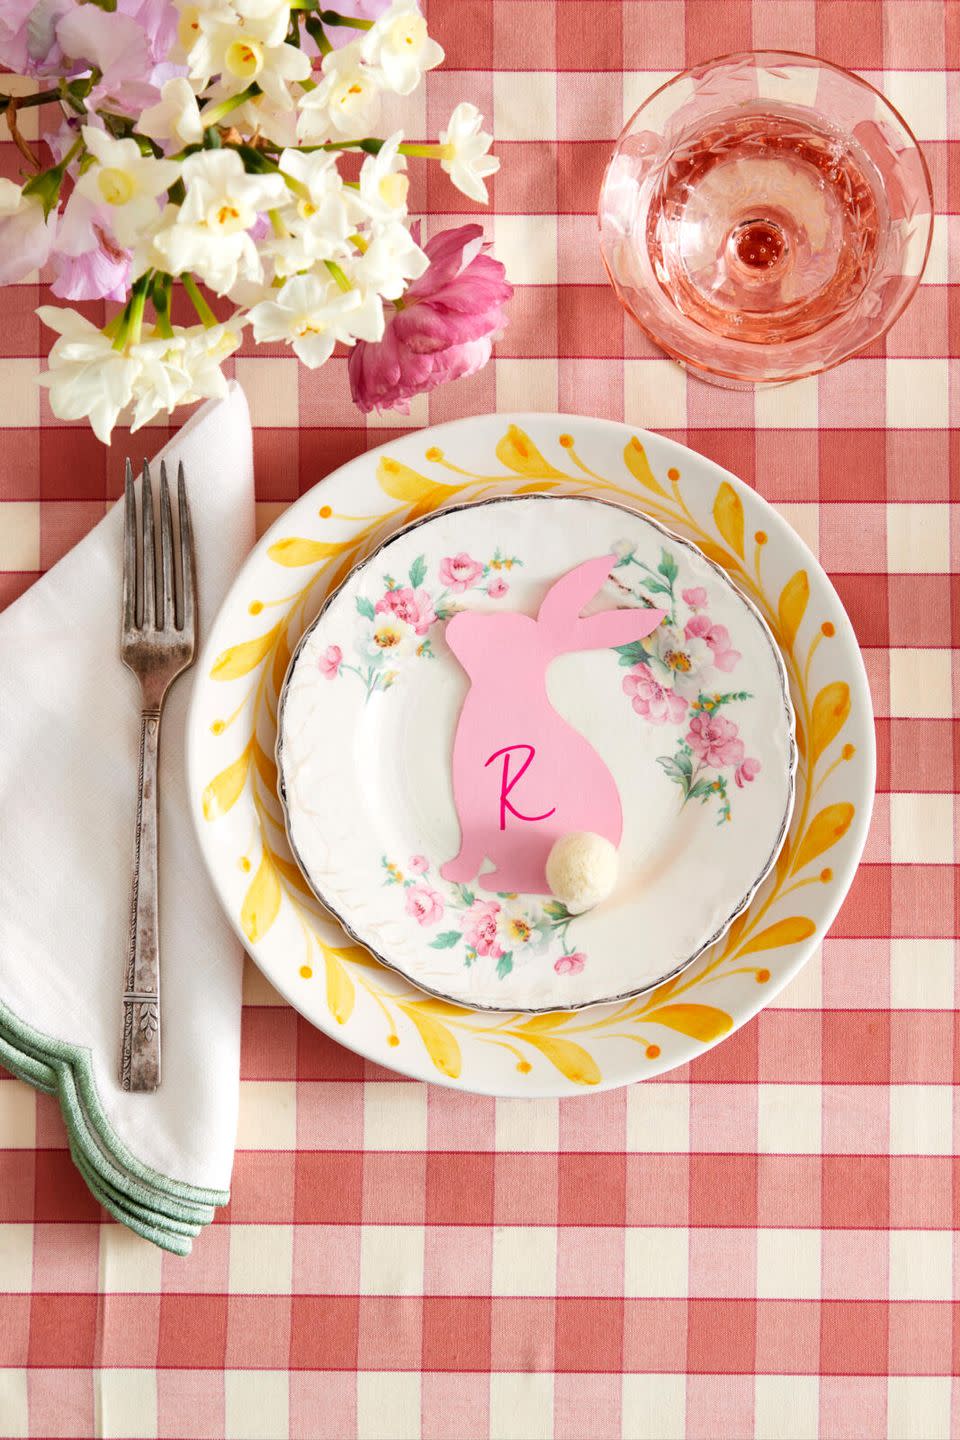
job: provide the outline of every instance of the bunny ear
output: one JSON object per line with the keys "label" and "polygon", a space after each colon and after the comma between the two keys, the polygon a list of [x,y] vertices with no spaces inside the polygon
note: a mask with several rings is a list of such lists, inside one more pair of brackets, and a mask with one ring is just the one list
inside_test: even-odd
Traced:
{"label": "bunny ear", "polygon": [[616,563],[617,557],[612,553],[582,563],[565,574],[550,588],[541,604],[538,614],[538,623],[553,633],[561,636],[576,623],[582,609],[599,590]]}
{"label": "bunny ear", "polygon": [[665,617],[666,610],[652,608],[628,608],[603,611],[578,620],[572,630],[564,649],[592,649],[613,648],[641,640],[653,632]]}

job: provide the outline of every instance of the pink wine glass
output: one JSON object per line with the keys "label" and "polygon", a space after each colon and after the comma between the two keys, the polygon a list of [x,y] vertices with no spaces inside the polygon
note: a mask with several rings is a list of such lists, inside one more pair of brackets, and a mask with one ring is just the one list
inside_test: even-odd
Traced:
{"label": "pink wine glass", "polygon": [[932,187],[926,161],[908,125],[883,95],[864,80],[821,59],[797,53],[761,51],[717,58],[671,79],[644,102],[622,131],[603,180],[599,208],[601,254],[621,304],[659,347],[715,384],[780,383],[823,371],[867,347],[895,323],[918,286],[930,247],[933,217]]}

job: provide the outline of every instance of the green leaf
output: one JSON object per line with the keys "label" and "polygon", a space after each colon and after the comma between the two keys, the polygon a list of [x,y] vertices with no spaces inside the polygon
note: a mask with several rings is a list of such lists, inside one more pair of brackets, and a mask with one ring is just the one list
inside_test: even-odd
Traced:
{"label": "green leaf", "polygon": [[678,567],[672,556],[666,549],[662,549],[660,562],[657,568],[660,574],[664,576],[671,585],[676,580],[678,573]]}
{"label": "green leaf", "polygon": [[440,933],[430,944],[430,948],[441,950],[453,948],[462,938],[461,932],[454,930]]}
{"label": "green leaf", "polygon": [[500,958],[497,965],[497,974],[498,978],[503,979],[513,970],[513,961],[512,952],[505,952]]}
{"label": "green leaf", "polygon": [[356,597],[356,606],[358,613],[367,619],[372,621],[376,618],[373,603],[365,597]]}
{"label": "green leaf", "polygon": [[565,920],[571,918],[570,913],[565,905],[560,902],[555,900],[551,900],[543,905],[543,909],[545,914],[556,920]]}
{"label": "green leaf", "polygon": [[649,654],[641,641],[634,641],[624,645],[613,647],[620,657],[619,664],[624,667],[631,667],[638,664],[649,662]]}
{"label": "green leaf", "polygon": [[421,554],[415,559],[410,568],[409,575],[410,583],[412,588],[416,589],[420,587],[425,577],[427,569],[427,564],[425,555]]}
{"label": "green leaf", "polygon": [[702,799],[704,802],[714,793],[712,781],[700,779],[688,790],[687,799]]}
{"label": "green leaf", "polygon": [[643,587],[650,592],[656,594],[664,594],[668,596],[673,595],[670,586],[652,578],[644,577],[640,582]]}
{"label": "green leaf", "polygon": [[464,907],[469,908],[475,903],[475,893],[463,884],[458,884],[456,888],[459,896],[460,902]]}

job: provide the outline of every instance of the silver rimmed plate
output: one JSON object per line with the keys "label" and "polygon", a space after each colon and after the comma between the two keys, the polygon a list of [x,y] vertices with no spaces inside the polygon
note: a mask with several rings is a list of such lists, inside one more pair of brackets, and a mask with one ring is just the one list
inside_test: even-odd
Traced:
{"label": "silver rimmed plate", "polygon": [[[278,769],[290,845],[314,893],[358,941],[425,991],[474,1009],[569,1010],[644,993],[686,967],[723,934],[772,867],[788,827],[794,796],[794,718],[783,661],[760,613],[697,547],[645,516],[601,499],[535,495],[500,498],[444,510],[397,533],[348,575],[302,638],[287,675],[280,704]],[[470,681],[444,638],[447,625],[458,612],[535,614],[551,586],[574,566],[604,556],[615,557],[588,612],[658,606],[666,617],[647,639],[558,655],[545,672],[550,702],[563,721],[561,766],[551,784],[576,788],[584,746],[598,756],[618,789],[623,817],[618,883],[610,898],[587,914],[573,915],[550,894],[505,893],[478,871],[451,881],[440,870],[458,851],[462,832],[450,774],[457,721]],[[506,650],[511,625],[484,625],[493,653],[483,671],[484,749],[499,755],[514,739],[516,709],[507,686],[530,683],[531,707],[536,708],[538,676],[528,677]],[[510,815],[504,819],[527,838],[535,828]]]}

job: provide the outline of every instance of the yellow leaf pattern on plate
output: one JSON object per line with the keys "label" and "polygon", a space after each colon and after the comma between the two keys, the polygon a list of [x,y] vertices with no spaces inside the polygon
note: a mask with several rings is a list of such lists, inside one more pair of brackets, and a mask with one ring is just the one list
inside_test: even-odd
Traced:
{"label": "yellow leaf pattern on plate", "polygon": [[243,677],[256,667],[265,657],[271,648],[278,632],[279,626],[261,635],[235,645],[224,651],[218,656],[210,672],[210,678],[219,681],[228,681]]}
{"label": "yellow leaf pattern on plate", "polygon": [[281,896],[281,889],[277,873],[269,854],[265,849],[259,867],[247,891],[241,910],[241,923],[244,934],[252,944],[263,938],[273,924],[279,911]]}
{"label": "yellow leaf pattern on plate", "polygon": [[337,958],[336,952],[327,948],[324,952],[326,974],[326,994],[328,1007],[339,1024],[345,1024],[349,1019],[354,1007],[356,995],[355,988],[347,971]]}
{"label": "yellow leaf pattern on plate", "polygon": [[415,1025],[431,1060],[437,1070],[453,1079],[459,1077],[462,1067],[462,1058],[459,1044],[451,1031],[428,1013],[422,1004],[400,1002],[399,1007]]}
{"label": "yellow leaf pattern on plate", "polygon": [[602,1078],[600,1069],[593,1057],[584,1047],[572,1041],[547,1033],[539,1033],[525,1030],[521,1037],[536,1049],[569,1080],[579,1085],[590,1086],[598,1084]]}
{"label": "yellow leaf pattern on plate", "polygon": [[806,609],[809,597],[809,580],[805,570],[798,570],[783,588],[779,599],[778,612],[783,643],[787,649],[792,651],[795,640]]}
{"label": "yellow leaf pattern on plate", "polygon": [[433,503],[440,504],[457,493],[460,487],[443,485],[420,474],[401,462],[385,456],[378,463],[377,478],[381,488],[390,497],[403,503],[421,502],[425,497],[436,494],[440,497]]}
{"label": "yellow leaf pattern on plate", "polygon": [[816,926],[808,917],[794,916],[780,920],[757,934],[744,945],[739,953],[744,955],[795,944],[815,934]]}
{"label": "yellow leaf pattern on plate", "polygon": [[732,1020],[729,1014],[719,1008],[692,1003],[679,1003],[665,1006],[643,1015],[644,1023],[651,1022],[663,1025],[705,1043],[709,1043],[728,1033],[732,1027]]}
{"label": "yellow leaf pattern on plate", "polygon": [[713,506],[713,515],[717,528],[728,545],[742,558],[744,553],[744,516],[742,503],[739,496],[730,484],[725,481],[719,487]]}
{"label": "yellow leaf pattern on plate", "polygon": [[329,542],[291,536],[279,540],[269,547],[268,555],[276,563],[288,568],[297,568],[312,565],[337,556],[350,547],[350,542]]}
{"label": "yellow leaf pattern on plate", "polygon": [[623,459],[628,469],[635,479],[648,490],[660,496],[667,496],[667,491],[656,481],[651,468],[644,447],[638,438],[633,436],[623,451]]}
{"label": "yellow leaf pattern on plate", "polygon": [[515,425],[511,425],[506,434],[496,446],[496,455],[503,465],[516,473],[532,479],[544,479],[565,480],[569,478],[549,463],[525,432]]}
{"label": "yellow leaf pattern on plate", "polygon": [[850,694],[848,685],[844,682],[833,682],[821,690],[814,699],[811,724],[811,758],[814,765],[843,727],[850,713]]}
{"label": "yellow leaf pattern on plate", "polygon": [[838,802],[823,809],[813,819],[805,834],[796,854],[794,869],[798,870],[802,869],[835,844],[845,835],[853,819],[855,811],[854,806],[847,802]]}
{"label": "yellow leaf pattern on plate", "polygon": [[249,768],[251,747],[249,743],[242,753],[229,765],[215,776],[204,789],[202,803],[204,817],[207,821],[211,821],[228,812],[237,800],[245,785]]}
{"label": "yellow leaf pattern on plate", "polygon": [[254,736],[253,745],[253,753],[257,769],[263,783],[272,795],[276,795],[278,778],[276,765],[272,757],[265,752]]}

